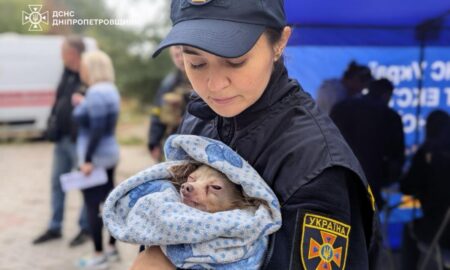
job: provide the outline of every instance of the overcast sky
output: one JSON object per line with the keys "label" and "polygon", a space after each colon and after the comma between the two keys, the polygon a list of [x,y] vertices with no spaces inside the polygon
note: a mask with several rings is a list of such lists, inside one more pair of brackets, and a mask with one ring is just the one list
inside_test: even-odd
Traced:
{"label": "overcast sky", "polygon": [[168,5],[169,0],[105,0],[108,7],[112,8],[115,12],[118,18],[129,19],[133,19],[136,23],[136,27],[139,28],[143,27],[146,23],[152,23],[160,21],[169,16],[164,8],[164,6]]}
{"label": "overcast sky", "polygon": [[[133,19],[135,24],[122,27],[129,27],[136,30],[141,30],[147,23],[157,23],[169,17],[168,5],[170,4],[170,0],[104,0],[107,6],[111,8],[116,14],[117,18],[126,19]],[[156,45],[147,41],[140,44],[133,44],[129,49],[129,53],[140,55],[144,58],[148,58],[154,50]],[[167,28],[158,29],[163,33],[168,32]]]}

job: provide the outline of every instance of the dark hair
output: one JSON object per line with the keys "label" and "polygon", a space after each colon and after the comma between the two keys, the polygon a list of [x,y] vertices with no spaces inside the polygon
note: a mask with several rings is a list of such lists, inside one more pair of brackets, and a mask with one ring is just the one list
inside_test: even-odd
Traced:
{"label": "dark hair", "polygon": [[450,124],[450,116],[445,111],[441,110],[435,110],[429,114],[427,118],[426,127],[426,138],[427,140],[431,139],[435,139],[441,136],[445,130],[449,128]]}
{"label": "dark hair", "polygon": [[369,85],[368,90],[369,88],[369,94],[372,96],[378,97],[382,97],[383,95],[388,94],[389,96],[392,95],[392,94],[394,87],[392,83],[387,79],[386,78],[382,78],[382,79],[372,81]]}
{"label": "dark hair", "polygon": [[82,37],[78,35],[70,35],[65,38],[65,42],[71,47],[75,49],[80,55],[85,51],[85,44]]}
{"label": "dark hair", "polygon": [[273,45],[275,45],[281,39],[283,31],[283,29],[267,28],[266,27],[265,34],[267,35],[269,42]]}
{"label": "dark hair", "polygon": [[[281,37],[282,37],[283,29],[267,28],[266,27],[265,34],[266,34],[270,44],[273,46],[280,41]],[[275,63],[275,64],[280,63],[284,64],[284,56],[282,55],[281,54],[279,58]]]}
{"label": "dark hair", "polygon": [[355,61],[351,61],[348,66],[345,72],[344,73],[343,78],[346,79],[358,78],[362,82],[368,82],[372,80],[373,78],[370,70],[367,66],[361,65],[360,65]]}

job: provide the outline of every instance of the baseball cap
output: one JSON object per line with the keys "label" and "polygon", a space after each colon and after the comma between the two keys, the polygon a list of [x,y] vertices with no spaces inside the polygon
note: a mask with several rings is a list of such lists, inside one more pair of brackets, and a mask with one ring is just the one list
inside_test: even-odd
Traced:
{"label": "baseball cap", "polygon": [[186,45],[194,47],[222,57],[233,58],[241,56],[248,52],[254,45],[266,28],[281,29],[286,25],[284,6],[284,0],[172,0],[171,7],[171,18],[173,26],[171,30],[164,40],[160,43],[153,55],[154,58],[165,48],[174,45]]}

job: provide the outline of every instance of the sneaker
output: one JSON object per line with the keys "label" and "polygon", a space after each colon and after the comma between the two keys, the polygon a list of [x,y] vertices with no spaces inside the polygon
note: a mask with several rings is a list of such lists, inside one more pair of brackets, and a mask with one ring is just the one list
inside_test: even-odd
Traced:
{"label": "sneaker", "polygon": [[60,231],[52,230],[48,230],[34,240],[33,241],[32,243],[35,245],[47,242],[53,240],[60,239],[62,236]]}
{"label": "sneaker", "polygon": [[70,241],[69,246],[72,247],[78,246],[84,243],[90,239],[90,233],[85,230],[80,230],[80,232]]}
{"label": "sneaker", "polygon": [[81,269],[104,270],[109,269],[109,266],[107,258],[104,254],[99,256],[95,256],[91,257],[83,258],[78,261],[77,266]]}
{"label": "sneaker", "polygon": [[115,248],[111,248],[113,249],[107,250],[104,253],[107,258],[108,261],[111,262],[117,262],[121,259],[117,249]]}

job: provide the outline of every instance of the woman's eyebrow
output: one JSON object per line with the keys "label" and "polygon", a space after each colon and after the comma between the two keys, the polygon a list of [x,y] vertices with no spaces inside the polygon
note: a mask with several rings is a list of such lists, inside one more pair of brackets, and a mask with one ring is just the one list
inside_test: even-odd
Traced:
{"label": "woman's eyebrow", "polygon": [[188,48],[184,48],[184,46],[182,50],[183,52],[184,53],[193,55],[197,55],[199,56],[200,54],[198,52]]}

